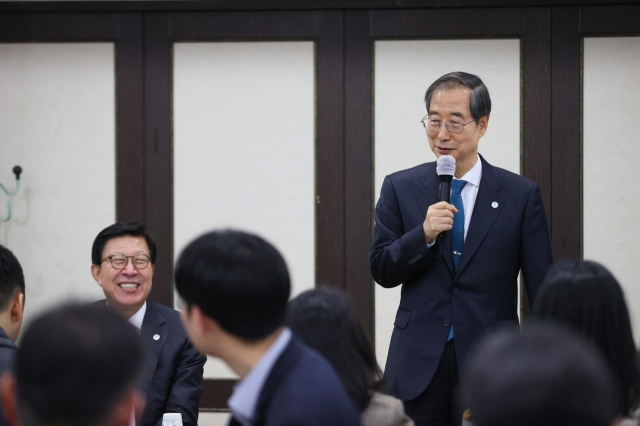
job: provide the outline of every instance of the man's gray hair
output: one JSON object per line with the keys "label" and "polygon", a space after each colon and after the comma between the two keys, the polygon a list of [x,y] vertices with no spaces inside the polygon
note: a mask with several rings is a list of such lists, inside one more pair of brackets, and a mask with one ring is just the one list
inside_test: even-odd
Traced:
{"label": "man's gray hair", "polygon": [[463,72],[453,72],[444,75],[438,79],[427,89],[424,100],[425,100],[427,112],[430,113],[431,101],[433,95],[436,91],[453,89],[465,87],[471,90],[470,101],[470,109],[472,117],[477,123],[481,117],[489,116],[491,111],[491,101],[488,90],[482,80],[476,75]]}

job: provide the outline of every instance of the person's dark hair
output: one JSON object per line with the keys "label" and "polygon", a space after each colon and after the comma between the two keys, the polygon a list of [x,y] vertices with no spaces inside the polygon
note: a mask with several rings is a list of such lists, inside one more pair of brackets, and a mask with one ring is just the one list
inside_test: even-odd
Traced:
{"label": "person's dark hair", "polygon": [[223,230],[206,233],[190,243],[181,253],[176,263],[174,276],[176,288],[180,296],[186,302],[188,310],[192,305],[197,305],[203,313],[215,320],[225,331],[246,341],[256,341],[266,337],[283,325],[286,306],[290,292],[290,278],[284,259],[272,245],[258,236],[235,230]]}
{"label": "person's dark hair", "polygon": [[23,424],[33,426],[87,426],[100,425],[107,419],[118,402],[130,391],[134,389],[143,360],[143,349],[137,331],[120,315],[106,308],[93,305],[67,305],[48,312],[34,320],[27,328],[16,356],[15,369],[18,414]]}
{"label": "person's dark hair", "polygon": [[564,324],[594,342],[605,358],[615,381],[619,414],[629,417],[640,395],[640,375],[629,315],[623,292],[617,280],[604,266],[592,261],[581,261],[565,260],[558,263],[551,268],[542,284],[532,310],[532,314],[535,318],[552,320]]}
{"label": "person's dark hair", "polygon": [[476,426],[564,426],[569,425],[592,426],[610,426],[616,416],[611,380],[604,361],[595,347],[589,342],[557,324],[530,324],[522,331],[504,330],[485,337],[467,361],[466,374],[462,384],[464,402],[470,413],[472,423]]}
{"label": "person's dark hair", "polygon": [[8,308],[15,295],[20,293],[25,294],[25,281],[23,271],[19,262],[13,253],[7,248],[1,245],[0,246],[0,312],[5,312]]}
{"label": "person's dark hair", "polygon": [[362,411],[368,406],[372,390],[379,390],[382,386],[382,373],[376,361],[373,350],[345,295],[335,290],[327,288],[321,288],[303,292],[289,303],[285,323],[289,328],[309,346],[317,351],[327,359],[336,371],[348,393],[357,405],[358,410]]}
{"label": "person's dark hair", "polygon": [[151,264],[155,264],[157,254],[155,241],[153,239],[146,230],[144,226],[135,222],[118,222],[103,229],[96,237],[93,244],[91,253],[92,259],[92,263],[96,265],[101,265],[102,255],[105,246],[108,241],[115,238],[126,236],[143,237],[148,245]]}
{"label": "person's dark hair", "polygon": [[470,110],[472,117],[477,123],[482,117],[490,115],[491,109],[491,99],[487,88],[481,79],[476,75],[463,72],[453,72],[444,75],[437,79],[427,90],[424,98],[426,106],[427,112],[430,113],[431,105],[431,100],[434,94],[441,90],[448,90],[460,88],[467,88],[471,90],[470,99]]}

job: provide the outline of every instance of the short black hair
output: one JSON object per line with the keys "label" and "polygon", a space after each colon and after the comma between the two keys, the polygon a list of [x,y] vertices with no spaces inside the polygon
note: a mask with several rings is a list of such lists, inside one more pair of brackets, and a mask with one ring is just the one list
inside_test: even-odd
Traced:
{"label": "short black hair", "polygon": [[290,302],[288,306],[285,324],[310,347],[317,351],[327,359],[336,371],[348,393],[355,403],[360,412],[368,406],[372,391],[381,390],[383,375],[377,363],[372,347],[352,309],[348,299],[342,292],[326,287],[305,291]]}
{"label": "short black hair", "polygon": [[462,383],[465,406],[469,409],[472,423],[476,426],[511,426],[515,424],[522,426],[564,426],[569,425],[592,426],[610,426],[616,416],[611,380],[604,361],[597,350],[589,342],[558,325],[531,323],[522,330],[505,330],[486,336],[467,361],[466,376]]}
{"label": "short black hair", "polygon": [[491,99],[487,88],[481,79],[476,75],[463,72],[453,72],[444,75],[437,79],[427,90],[424,98],[426,106],[427,112],[430,113],[431,101],[434,93],[441,90],[448,90],[463,87],[470,89],[470,110],[472,117],[477,123],[482,117],[490,115],[491,109]]}
{"label": "short black hair", "polygon": [[636,351],[629,314],[621,286],[608,269],[597,262],[587,261],[563,260],[554,265],[549,271],[542,284],[532,310],[532,315],[536,318],[556,321],[570,328],[593,342],[603,355],[613,376],[616,387],[615,392],[617,396],[619,414],[625,417],[630,416],[640,396],[640,376],[636,355]]}
{"label": "short black hair", "polygon": [[92,259],[92,263],[96,265],[101,265],[102,255],[105,246],[108,241],[112,239],[125,236],[142,237],[144,238],[149,248],[150,262],[155,264],[157,254],[155,241],[146,230],[145,226],[135,222],[118,222],[103,229],[96,237],[93,244],[91,253]]}
{"label": "short black hair", "polygon": [[18,293],[25,294],[25,281],[22,268],[18,260],[12,252],[7,248],[1,245],[0,246],[0,312],[4,312],[8,309],[12,299]]}
{"label": "short black hair", "polygon": [[235,230],[221,230],[204,234],[190,243],[181,253],[176,263],[174,278],[177,291],[188,306],[197,305],[203,313],[215,320],[227,332],[246,341],[256,341],[264,338],[282,326],[290,291],[290,278],[284,259],[272,245],[258,236]]}
{"label": "short black hair", "polygon": [[71,304],[54,309],[40,316],[31,323],[24,334],[15,362],[18,414],[23,424],[35,426],[89,426],[102,424],[123,396],[134,388],[143,362],[143,348],[137,332],[122,316],[104,306]]}

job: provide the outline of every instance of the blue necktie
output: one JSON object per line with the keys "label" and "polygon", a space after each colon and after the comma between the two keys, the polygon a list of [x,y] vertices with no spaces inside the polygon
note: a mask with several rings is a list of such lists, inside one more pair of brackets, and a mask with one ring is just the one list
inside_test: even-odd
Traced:
{"label": "blue necktie", "polygon": [[[450,204],[454,205],[457,209],[458,213],[454,215],[453,224],[451,232],[451,244],[453,252],[453,258],[455,270],[457,271],[464,244],[464,225],[465,221],[463,201],[461,195],[461,191],[467,183],[467,181],[461,180],[452,180],[451,185],[451,191]],[[452,323],[447,341],[451,340],[454,336],[453,325],[453,321]]]}

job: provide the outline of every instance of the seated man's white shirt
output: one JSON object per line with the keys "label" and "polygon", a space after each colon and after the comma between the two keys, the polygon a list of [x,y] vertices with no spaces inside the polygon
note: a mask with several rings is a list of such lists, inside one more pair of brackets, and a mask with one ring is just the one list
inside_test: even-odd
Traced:
{"label": "seated man's white shirt", "polygon": [[[129,323],[138,329],[138,332],[140,332],[145,313],[146,313],[146,300],[141,308],[132,316],[128,320]],[[130,426],[135,426],[135,411],[131,414]]]}
{"label": "seated man's white shirt", "polygon": [[146,300],[145,302],[139,310],[132,316],[127,321],[139,330],[141,330],[142,323],[146,312],[146,305],[147,307]]}

